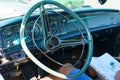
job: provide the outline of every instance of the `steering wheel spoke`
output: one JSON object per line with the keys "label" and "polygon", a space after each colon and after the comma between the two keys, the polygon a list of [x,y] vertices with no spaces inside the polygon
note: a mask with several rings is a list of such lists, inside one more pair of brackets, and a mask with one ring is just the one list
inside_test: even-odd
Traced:
{"label": "steering wheel spoke", "polygon": [[45,8],[43,4],[41,4],[41,6],[39,8],[40,14],[40,18],[42,30],[43,37],[46,38],[47,38],[48,34],[49,34],[48,31],[46,19],[47,19],[46,16],[46,12]]}
{"label": "steering wheel spoke", "polygon": [[82,45],[83,43],[83,41],[77,40],[61,40],[61,47],[73,46]]}

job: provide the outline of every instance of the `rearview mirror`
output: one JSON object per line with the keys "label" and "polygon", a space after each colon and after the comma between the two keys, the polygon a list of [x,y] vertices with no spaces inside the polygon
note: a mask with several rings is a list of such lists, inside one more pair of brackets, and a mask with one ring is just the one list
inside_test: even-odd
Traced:
{"label": "rearview mirror", "polygon": [[107,0],[98,0],[101,5],[105,4]]}

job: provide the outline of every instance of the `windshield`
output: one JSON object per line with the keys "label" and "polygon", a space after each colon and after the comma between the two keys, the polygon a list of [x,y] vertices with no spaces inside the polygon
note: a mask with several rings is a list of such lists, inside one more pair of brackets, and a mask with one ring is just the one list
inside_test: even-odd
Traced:
{"label": "windshield", "polygon": [[[21,16],[25,14],[26,12],[30,7],[31,6],[36,2],[39,1],[43,1],[41,0],[0,0],[0,11],[1,9],[0,16],[0,20],[3,19],[12,17]],[[105,4],[101,5],[99,2],[99,0],[53,0],[59,2],[64,5],[71,9],[73,9],[71,10],[78,8],[76,9],[89,8],[109,8],[120,9],[118,6],[119,6],[119,0],[107,0]],[[54,6],[48,5],[50,6],[46,6],[49,8],[56,9],[56,7]]]}
{"label": "windshield", "polygon": [[3,19],[13,17],[20,16],[24,14],[28,9],[29,7],[26,5],[28,4],[20,0],[19,1],[15,0],[0,0],[0,20]]}

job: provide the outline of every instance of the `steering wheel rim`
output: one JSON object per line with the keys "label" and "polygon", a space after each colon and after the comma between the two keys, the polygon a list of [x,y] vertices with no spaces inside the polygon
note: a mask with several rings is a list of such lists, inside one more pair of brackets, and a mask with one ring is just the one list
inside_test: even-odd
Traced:
{"label": "steering wheel rim", "polygon": [[[33,5],[28,11],[24,17],[21,24],[20,33],[20,42],[23,49],[27,56],[38,66],[45,71],[55,76],[65,79],[75,78],[79,76],[83,73],[85,72],[89,65],[92,57],[93,51],[93,41],[92,36],[87,26],[80,18],[80,17],[73,12],[69,9],[61,4],[55,1],[40,1],[42,2],[38,2]],[[86,60],[85,64],[84,62],[84,67],[76,74],[72,76],[68,76],[55,71],[51,69],[43,64],[38,60],[34,57],[27,47],[25,41],[24,36],[24,32],[25,26],[28,20],[28,19],[34,10],[37,9],[40,5],[44,5],[46,4],[50,4],[55,5],[61,8],[65,11],[71,15],[76,19],[78,20],[86,31],[87,35],[88,43],[88,54]]]}

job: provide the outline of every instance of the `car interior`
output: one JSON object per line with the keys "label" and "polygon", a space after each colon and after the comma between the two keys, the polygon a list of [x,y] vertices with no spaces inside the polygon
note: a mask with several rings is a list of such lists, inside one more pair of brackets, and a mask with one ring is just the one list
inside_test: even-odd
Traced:
{"label": "car interior", "polygon": [[[0,64],[0,72],[3,76],[5,80],[29,80],[28,77],[30,77],[34,75],[36,76],[41,75],[39,76],[44,77],[48,75],[51,75],[65,79],[74,78],[79,76],[84,73],[88,74],[88,68],[90,64],[90,62],[93,56],[98,57],[102,55],[107,52],[108,53],[114,57],[118,57],[120,54],[120,27],[119,29],[120,23],[120,10],[118,9],[106,8],[93,8],[90,6],[84,6],[80,8],[78,8],[72,7],[71,9],[60,3],[56,1],[50,0],[44,0],[42,1],[38,1],[30,7],[24,15],[19,16],[15,17],[11,17],[3,19],[0,18],[0,46],[5,54],[6,58],[10,60],[10,62],[4,64]],[[79,68],[81,72],[79,72],[73,76],[67,76],[57,71],[60,67],[64,65],[66,63],[71,63],[75,68]],[[104,5],[108,1],[106,0],[96,0],[98,1],[100,5]],[[92,79],[96,79],[96,76],[95,78]]]}

